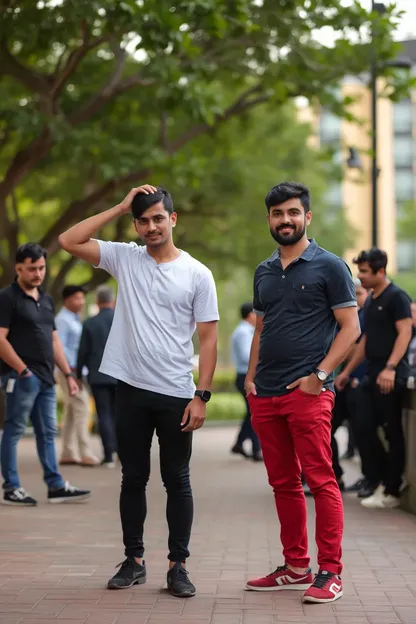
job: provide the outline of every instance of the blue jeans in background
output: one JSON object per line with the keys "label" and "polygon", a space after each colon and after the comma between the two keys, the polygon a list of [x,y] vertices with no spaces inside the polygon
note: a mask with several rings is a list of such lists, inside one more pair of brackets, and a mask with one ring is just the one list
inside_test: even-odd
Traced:
{"label": "blue jeans in background", "polygon": [[17,443],[23,435],[29,418],[32,422],[36,438],[37,452],[43,468],[45,482],[49,489],[57,489],[64,486],[64,481],[58,470],[54,440],[57,430],[55,387],[48,384],[40,379],[32,373],[29,377],[17,377],[14,372],[1,377],[1,385],[6,397],[6,416],[0,450],[1,471],[4,481],[3,490],[13,490],[20,487],[20,483],[17,465]]}

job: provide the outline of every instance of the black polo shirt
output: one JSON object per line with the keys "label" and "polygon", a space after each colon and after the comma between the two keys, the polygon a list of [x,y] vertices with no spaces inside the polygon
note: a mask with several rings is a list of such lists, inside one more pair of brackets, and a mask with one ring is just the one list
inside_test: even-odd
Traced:
{"label": "black polo shirt", "polygon": [[[52,298],[41,289],[39,289],[39,297],[37,301],[25,293],[15,281],[9,286],[0,291],[0,327],[10,329],[7,338],[19,356],[33,373],[48,384],[53,385],[54,381],[53,331],[56,329],[54,319],[54,307]],[[0,360],[0,374],[5,374],[11,370],[7,364]]]}
{"label": "black polo shirt", "polygon": [[[311,239],[310,244],[300,257],[283,270],[278,249],[272,256],[257,267],[254,279],[254,308],[257,314],[263,316],[263,329],[260,340],[259,360],[255,380],[258,396],[278,396],[287,393],[286,386],[301,377],[311,374],[316,366],[325,358],[333,342],[337,326],[333,311],[340,308],[356,306],[355,288],[349,268],[342,259],[319,247],[315,241]],[[331,375],[325,385],[329,389],[333,389],[333,376]]]}
{"label": "black polo shirt", "polygon": [[[366,355],[368,362],[368,373],[370,378],[378,376],[379,372],[384,369],[390,356],[397,337],[396,322],[408,318],[412,319],[411,306],[411,300],[407,293],[391,282],[378,297],[374,298],[370,295],[367,299],[364,309],[365,315]],[[407,352],[396,367],[396,379],[405,381],[410,373],[410,369]]]}

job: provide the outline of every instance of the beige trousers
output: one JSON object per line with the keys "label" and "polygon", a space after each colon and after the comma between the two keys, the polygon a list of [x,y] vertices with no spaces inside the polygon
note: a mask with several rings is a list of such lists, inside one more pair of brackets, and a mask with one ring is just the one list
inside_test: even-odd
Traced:
{"label": "beige trousers", "polygon": [[64,408],[62,432],[62,449],[61,458],[67,460],[73,460],[78,461],[88,457],[94,457],[90,444],[90,437],[88,429],[89,403],[89,394],[84,384],[76,396],[70,396],[68,389],[67,380],[64,374],[60,370],[56,370],[56,378],[62,392],[63,398]]}

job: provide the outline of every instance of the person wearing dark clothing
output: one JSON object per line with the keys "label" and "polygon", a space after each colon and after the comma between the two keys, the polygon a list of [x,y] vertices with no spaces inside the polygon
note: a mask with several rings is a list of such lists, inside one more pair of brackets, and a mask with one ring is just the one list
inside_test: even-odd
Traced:
{"label": "person wearing dark clothing", "polygon": [[96,301],[99,311],[97,315],[86,320],[83,326],[77,361],[77,378],[83,380],[83,367],[88,369],[87,379],[95,401],[99,432],[102,442],[104,454],[102,465],[108,468],[114,468],[114,454],[116,450],[115,425],[115,404],[117,380],[99,371],[105,347],[112,323],[114,314],[114,293],[112,289],[106,286],[102,286],[97,291]]}
{"label": "person wearing dark clothing", "polygon": [[[363,251],[354,261],[358,266],[359,271],[358,276],[364,287],[373,289],[365,305],[365,331],[351,360],[337,378],[337,388],[342,389],[348,381],[352,370],[366,358],[367,362],[367,372],[362,385],[362,392],[358,408],[357,422],[358,430],[357,441],[362,461],[362,471],[369,484],[369,496],[361,501],[362,506],[373,508],[396,507],[400,504],[400,492],[405,464],[405,447],[402,420],[402,403],[409,373],[408,349],[412,334],[412,317],[409,297],[403,290],[388,280],[386,275],[387,255],[384,251],[374,248],[368,251]],[[383,444],[378,434],[378,427],[383,427],[387,445]]]}
{"label": "person wearing dark clothing", "polygon": [[[338,445],[335,434],[339,427],[346,421],[349,423],[354,441],[357,439],[357,429],[356,420],[357,406],[360,394],[360,386],[364,377],[366,369],[366,363],[362,362],[351,374],[351,378],[344,389],[336,392],[335,401],[333,412],[331,444],[333,457],[333,466],[336,477],[341,489],[344,489],[343,476],[343,470],[339,462],[339,456]],[[359,309],[358,314],[362,333],[365,332],[364,306],[367,298],[367,291],[362,287],[361,283],[358,279],[354,281],[355,285],[357,302]],[[347,488],[347,491],[357,491],[358,487],[361,486],[362,478],[358,482]],[[351,356],[354,352],[354,346],[351,354]]]}
{"label": "person wearing dark clothing", "polygon": [[53,300],[42,288],[46,272],[46,250],[38,244],[26,243],[17,250],[15,267],[16,277],[13,283],[0,291],[0,386],[6,395],[6,418],[0,446],[1,470],[4,481],[2,503],[6,505],[25,506],[34,506],[38,503],[21,485],[18,472],[17,445],[25,430],[29,417],[33,426],[38,454],[43,470],[43,477],[48,490],[48,503],[75,502],[89,498],[90,491],[77,489],[64,480],[58,469],[54,439],[57,429],[54,366],[58,366],[66,382],[69,395],[74,396],[79,390],[70,368],[55,326]]}
{"label": "person wearing dark clothing", "polygon": [[244,386],[250,356],[250,352],[256,318],[251,301],[241,305],[241,312],[242,320],[233,332],[231,340],[231,352],[232,360],[237,372],[236,380],[235,384],[238,391],[243,397],[246,408],[246,412],[238,434],[237,439],[231,450],[232,453],[241,455],[248,458],[249,456],[243,447],[245,440],[250,439],[252,446],[252,456],[253,461],[262,461],[261,448],[259,440],[251,425],[251,414]]}

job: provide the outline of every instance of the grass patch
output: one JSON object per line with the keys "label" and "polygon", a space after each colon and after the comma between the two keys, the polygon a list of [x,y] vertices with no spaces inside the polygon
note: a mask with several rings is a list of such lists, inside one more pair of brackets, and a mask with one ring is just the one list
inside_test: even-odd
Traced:
{"label": "grass patch", "polygon": [[241,395],[235,392],[233,393],[219,393],[217,394],[213,393],[210,401],[207,405],[207,420],[222,420],[239,421],[245,416],[245,403]]}

